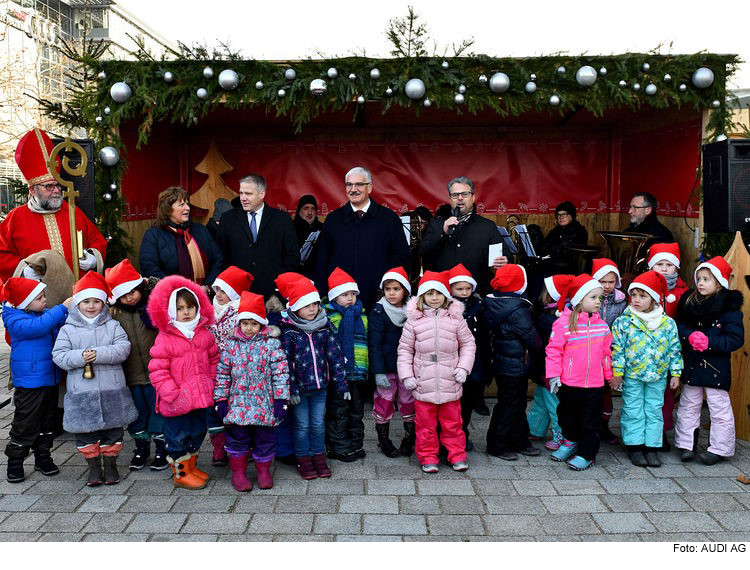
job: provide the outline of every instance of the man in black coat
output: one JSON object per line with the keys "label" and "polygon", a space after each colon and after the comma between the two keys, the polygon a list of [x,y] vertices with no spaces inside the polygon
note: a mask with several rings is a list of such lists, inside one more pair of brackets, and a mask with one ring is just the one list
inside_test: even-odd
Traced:
{"label": "man in black coat", "polygon": [[217,239],[227,265],[234,265],[251,273],[254,278],[251,291],[268,296],[275,290],[274,279],[281,273],[298,269],[300,259],[297,239],[292,220],[286,212],[265,205],[266,181],[261,175],[251,174],[240,180],[239,201],[241,205],[223,214],[220,221]]}
{"label": "man in black coat", "polygon": [[402,224],[398,216],[388,208],[377,203],[370,196],[373,188],[371,173],[365,168],[355,167],[345,175],[345,184],[348,203],[327,215],[319,242],[315,285],[323,295],[328,292],[327,279],[331,272],[338,267],[350,274],[357,282],[360,292],[359,298],[368,310],[374,303],[382,276],[389,269],[400,266],[406,267],[409,261],[409,249]]}
{"label": "man in black coat", "polygon": [[492,277],[492,268],[497,268],[508,263],[507,256],[496,257],[490,265],[488,261],[489,245],[501,243],[501,236],[494,222],[477,214],[474,204],[475,190],[473,182],[467,177],[453,178],[448,184],[448,190],[451,208],[455,214],[448,217],[436,216],[430,223],[419,247],[419,252],[430,265],[427,269],[438,271],[448,270],[460,263],[466,267],[477,282],[477,289],[482,295],[490,291],[489,284]]}
{"label": "man in black coat", "polygon": [[674,243],[674,239],[671,231],[656,218],[657,200],[652,194],[645,192],[634,194],[630,200],[628,212],[630,216],[630,225],[623,231],[649,234],[655,236],[654,239],[647,242],[649,246],[658,243]]}

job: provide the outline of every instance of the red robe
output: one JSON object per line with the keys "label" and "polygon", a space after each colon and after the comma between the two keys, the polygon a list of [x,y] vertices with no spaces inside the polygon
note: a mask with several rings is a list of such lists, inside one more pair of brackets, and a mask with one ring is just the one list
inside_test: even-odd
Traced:
{"label": "red robe", "polygon": [[[64,200],[60,210],[53,214],[40,214],[32,212],[27,205],[14,208],[0,225],[0,278],[4,281],[11,277],[21,260],[42,250],[51,249],[62,253],[73,271],[70,232],[68,203]],[[76,206],[76,228],[81,231],[84,249],[96,249],[105,259],[107,243],[102,234],[80,209]]]}

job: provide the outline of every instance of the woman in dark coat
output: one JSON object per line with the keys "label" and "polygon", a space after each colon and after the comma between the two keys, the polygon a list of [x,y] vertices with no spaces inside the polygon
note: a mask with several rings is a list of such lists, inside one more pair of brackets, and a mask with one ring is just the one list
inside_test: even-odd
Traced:
{"label": "woman in dark coat", "polygon": [[[323,224],[318,220],[317,215],[318,207],[316,199],[313,195],[302,195],[298,203],[293,223],[300,250],[310,234],[314,232],[322,230]],[[315,258],[317,247],[317,238],[309,251],[301,251],[301,259],[300,268],[302,273],[310,278],[315,269]]]}
{"label": "woman in dark coat", "polygon": [[544,266],[544,276],[559,274],[573,274],[578,273],[574,255],[569,251],[570,245],[585,245],[588,240],[588,233],[585,227],[576,220],[576,208],[571,202],[566,201],[557,205],[555,210],[556,224],[544,239],[538,252],[541,257],[550,256]]}
{"label": "woman in dark coat", "polygon": [[145,277],[154,277],[161,278],[172,275],[180,275],[206,287],[210,286],[222,268],[223,260],[220,249],[207,229],[202,225],[191,222],[189,196],[183,188],[171,187],[159,194],[157,212],[157,225],[146,232],[141,245],[140,256],[141,274]]}

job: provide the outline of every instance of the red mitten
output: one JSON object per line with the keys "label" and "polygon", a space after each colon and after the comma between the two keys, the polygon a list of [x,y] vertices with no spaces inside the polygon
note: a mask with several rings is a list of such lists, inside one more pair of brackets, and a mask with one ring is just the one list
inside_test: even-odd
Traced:
{"label": "red mitten", "polygon": [[697,331],[690,334],[688,338],[689,342],[693,349],[699,352],[705,351],[708,347],[709,342],[707,336],[701,332]]}

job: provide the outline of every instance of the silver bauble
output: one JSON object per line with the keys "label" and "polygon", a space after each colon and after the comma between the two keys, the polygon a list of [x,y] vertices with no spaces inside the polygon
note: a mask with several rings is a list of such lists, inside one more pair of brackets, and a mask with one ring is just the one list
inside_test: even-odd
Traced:
{"label": "silver bauble", "polygon": [[407,97],[413,100],[419,99],[423,97],[426,91],[426,88],[424,83],[421,79],[417,78],[412,78],[405,84],[404,91]]}
{"label": "silver bauble", "polygon": [[277,94],[279,98],[282,98],[286,96],[286,90],[282,88],[278,90]]}
{"label": "silver bauble", "polygon": [[491,91],[498,94],[506,92],[510,87],[510,79],[507,74],[502,72],[498,72],[493,74],[489,81],[489,86]]}
{"label": "silver bauble", "polygon": [[711,104],[712,107],[714,108],[718,108],[721,106],[721,102],[718,100],[713,100]]}
{"label": "silver bauble", "polygon": [[593,85],[597,78],[597,73],[595,69],[591,66],[585,65],[587,66],[583,66],[577,70],[575,77],[578,84],[585,87],[589,87]]}
{"label": "silver bauble", "polygon": [[117,149],[111,146],[106,146],[101,148],[99,152],[99,159],[102,164],[109,167],[115,166],[119,161],[120,157]]}
{"label": "silver bauble", "polygon": [[108,106],[107,105],[104,109],[104,113],[105,115],[109,115],[111,111],[110,107]]}
{"label": "silver bauble", "polygon": [[113,199],[113,195],[111,193],[107,192],[105,193],[104,193],[102,197],[104,201],[108,202],[112,200]]}
{"label": "silver bauble", "polygon": [[667,83],[671,82],[672,78],[670,74],[665,74],[663,78],[664,82]]}
{"label": "silver bauble", "polygon": [[393,91],[391,87],[388,87],[385,92],[385,94],[387,97],[391,97],[393,93]]}
{"label": "silver bauble", "polygon": [[694,86],[701,89],[709,87],[713,83],[714,79],[714,74],[712,70],[705,67],[701,67],[696,70],[692,75],[691,80]]}
{"label": "silver bauble", "polygon": [[555,94],[554,94],[550,96],[548,101],[551,106],[557,106],[560,104],[561,100],[559,96]]}
{"label": "silver bauble", "polygon": [[465,101],[465,97],[464,95],[460,93],[456,93],[454,96],[454,102],[459,105],[464,103]]}
{"label": "silver bauble", "polygon": [[106,72],[102,71],[100,71],[97,76],[97,77],[99,80],[103,80],[107,78]]}
{"label": "silver bauble", "polygon": [[466,93],[467,89],[466,85],[460,84],[457,90],[458,90],[459,93],[464,94]]}
{"label": "silver bauble", "polygon": [[317,78],[311,81],[309,88],[311,94],[315,97],[322,97],[326,93],[327,87],[326,83],[323,79]]}
{"label": "silver bauble", "polygon": [[98,116],[95,118],[95,122],[98,124],[101,124],[103,122],[103,118],[102,116]]}
{"label": "silver bauble", "polygon": [[357,98],[357,103],[361,105],[365,103],[365,97],[361,95],[360,94]]}
{"label": "silver bauble", "polygon": [[206,99],[208,95],[208,93],[207,89],[203,88],[199,88],[198,90],[197,88],[196,94],[199,99]]}
{"label": "silver bauble", "polygon": [[536,81],[537,79],[537,75],[535,73],[531,73],[533,74],[530,74],[530,80],[532,81]]}
{"label": "silver bauble", "polygon": [[557,73],[559,74],[563,74],[566,72],[566,68],[563,66],[559,66],[557,69]]}
{"label": "silver bauble", "polygon": [[376,80],[377,80],[381,77],[381,73],[379,69],[378,68],[374,68],[370,70],[370,75],[371,79]]}
{"label": "silver bauble", "polygon": [[724,134],[719,134],[714,140],[714,142],[720,142],[726,140],[727,140],[727,136]]}
{"label": "silver bauble", "polygon": [[424,107],[430,107],[432,103],[431,102],[427,97],[423,102]]}
{"label": "silver bauble", "polygon": [[537,89],[537,85],[534,81],[530,81],[525,84],[525,92],[530,94],[535,92]]}
{"label": "silver bauble", "polygon": [[111,183],[110,185],[110,189],[111,191],[115,191],[117,190],[117,186],[116,183]]}
{"label": "silver bauble", "polygon": [[297,75],[295,70],[291,68],[289,68],[285,70],[284,75],[285,79],[289,81],[293,81],[296,77]]}
{"label": "silver bauble", "polygon": [[329,79],[334,79],[338,76],[338,72],[336,68],[334,67],[330,67],[327,71],[327,75]]}
{"label": "silver bauble", "polygon": [[620,80],[618,84],[621,88],[626,87],[627,83],[625,80]]}
{"label": "silver bauble", "polygon": [[449,63],[447,61],[443,61],[441,64],[441,67],[444,69],[448,69],[449,67]]}
{"label": "silver bauble", "polygon": [[225,69],[219,74],[218,81],[220,86],[225,90],[233,90],[238,87],[239,81],[239,75],[233,70],[229,69]]}
{"label": "silver bauble", "polygon": [[687,89],[686,83],[685,85],[684,83],[679,85],[678,90],[681,92],[685,92]]}
{"label": "silver bauble", "polygon": [[210,67],[206,66],[202,71],[204,78],[209,79],[211,79],[214,75],[214,70]]}
{"label": "silver bauble", "polygon": [[350,73],[348,77],[350,81],[352,81],[356,80],[357,77],[356,74],[352,73]]}
{"label": "silver bauble", "polygon": [[486,75],[482,74],[478,76],[478,82],[483,85],[487,83],[488,79],[487,79]]}
{"label": "silver bauble", "polygon": [[655,84],[651,83],[646,86],[644,91],[647,95],[652,96],[656,94],[657,92],[657,88]]}
{"label": "silver bauble", "polygon": [[113,100],[118,103],[124,103],[131,97],[132,93],[131,87],[124,82],[118,82],[113,84],[110,90],[110,95]]}
{"label": "silver bauble", "polygon": [[258,80],[255,85],[256,90],[262,90],[264,87],[264,85],[262,81],[260,80]]}
{"label": "silver bauble", "polygon": [[644,62],[641,67],[642,71],[644,72],[648,72],[650,69],[650,64],[646,62]]}
{"label": "silver bauble", "polygon": [[634,83],[632,87],[633,91],[638,91],[641,89],[641,85],[638,83]]}
{"label": "silver bauble", "polygon": [[174,80],[174,75],[172,72],[168,71],[163,74],[163,78],[166,83],[172,83]]}
{"label": "silver bauble", "polygon": [[606,76],[608,72],[606,68],[607,67],[601,67],[599,71],[599,75],[603,76],[602,77]]}

